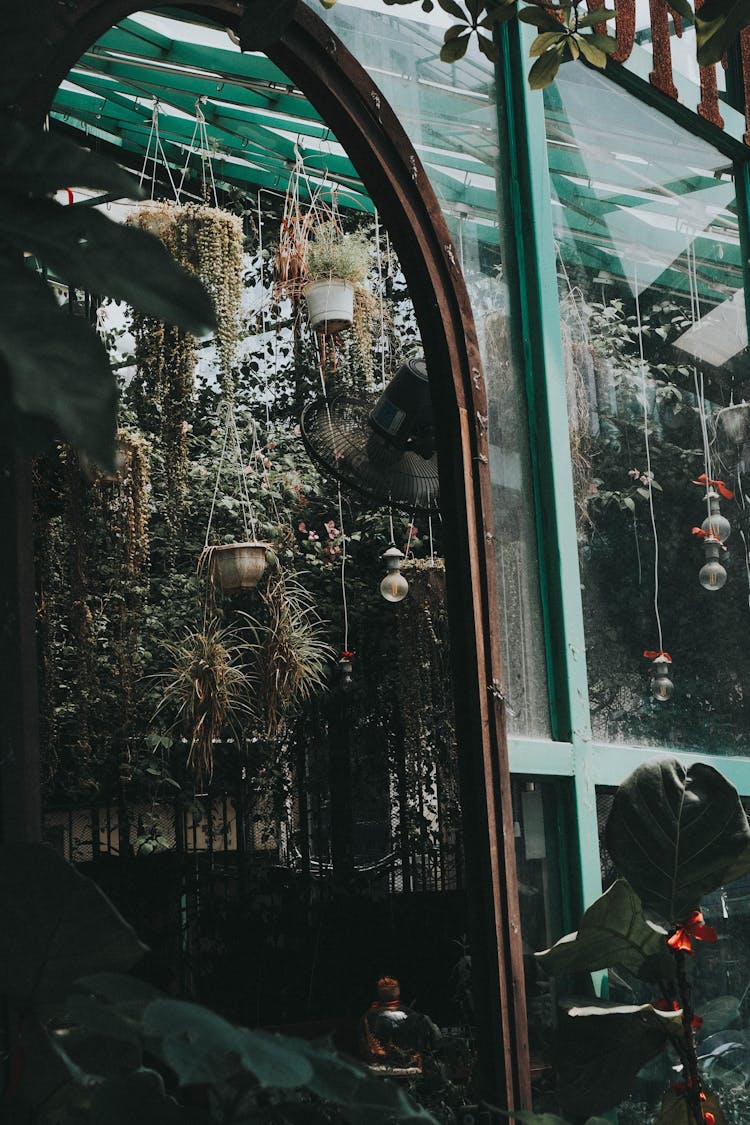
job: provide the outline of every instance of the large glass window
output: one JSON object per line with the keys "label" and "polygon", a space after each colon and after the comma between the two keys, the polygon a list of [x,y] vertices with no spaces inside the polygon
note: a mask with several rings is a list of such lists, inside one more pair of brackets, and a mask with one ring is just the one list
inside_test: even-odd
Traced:
{"label": "large glass window", "polygon": [[[748,709],[746,628],[750,572],[747,476],[749,397],[742,255],[732,164],[721,153],[588,69],[567,66],[545,97],[546,121],[584,608],[593,734],[598,741],[673,744],[740,753],[747,752]],[[653,663],[660,653],[672,662]]]}
{"label": "large glass window", "polygon": [[513,735],[549,735],[548,698],[540,601],[525,396],[520,368],[512,356],[496,176],[498,149],[494,67],[472,44],[465,58],[449,68],[438,59],[444,28],[453,18],[435,10],[424,16],[409,7],[409,17],[362,3],[338,3],[325,17],[384,92],[417,150],[441,204],[471,296],[488,390],[490,461],[502,622],[504,686],[508,702],[508,724]]}

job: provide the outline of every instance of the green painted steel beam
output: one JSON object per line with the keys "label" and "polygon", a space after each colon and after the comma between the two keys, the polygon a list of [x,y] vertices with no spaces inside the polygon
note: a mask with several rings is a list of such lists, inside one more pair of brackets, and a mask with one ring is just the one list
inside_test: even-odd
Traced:
{"label": "green painted steel beam", "polygon": [[243,85],[239,79],[233,81],[228,77],[202,74],[183,69],[169,69],[145,62],[123,60],[102,54],[94,55],[89,51],[77,65],[119,80],[126,80],[135,88],[142,85],[146,96],[152,96],[152,91],[169,90],[186,91],[197,97],[204,96],[228,100],[240,106],[263,108],[306,120],[320,122],[320,116],[301,94],[285,92],[269,88],[260,82]]}
{"label": "green painted steel beam", "polygon": [[[69,77],[70,81],[93,93],[109,99],[114,94],[127,92],[131,97],[176,106],[190,105],[192,114],[196,101],[204,98],[225,118],[232,121],[259,125],[321,140],[335,141],[330,129],[322,124],[299,117],[293,118],[268,109],[260,108],[256,105],[235,105],[213,91],[205,92],[208,84],[202,81],[189,82],[181,89],[173,89],[142,80],[143,76],[139,71],[140,82],[124,76],[117,79],[82,68],[74,68]],[[151,109],[149,104],[146,109],[150,116]]]}

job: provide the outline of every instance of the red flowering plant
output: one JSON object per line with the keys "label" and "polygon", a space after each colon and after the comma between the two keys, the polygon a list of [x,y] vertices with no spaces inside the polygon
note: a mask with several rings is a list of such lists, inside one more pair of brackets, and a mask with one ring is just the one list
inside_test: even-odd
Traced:
{"label": "red flowering plant", "polygon": [[[695,1034],[703,1022],[694,1005],[696,943],[715,944],[717,932],[703,917],[700,899],[750,871],[750,827],[737,791],[716,769],[702,762],[686,767],[673,758],[645,762],[618,789],[605,830],[605,845],[620,877],[586,910],[578,929],[536,956],[545,968],[555,974],[587,973],[610,968],[635,975],[654,997],[646,1003],[630,1004],[589,1000],[563,1003],[558,1030],[557,1095],[562,1111],[577,1120],[612,1109],[630,1094],[638,1071],[665,1051],[671,1053],[674,1080],[667,1089],[653,1125],[727,1125],[716,1094],[706,1087],[699,1065]],[[523,1121],[557,1121],[561,1119],[527,1115]]]}

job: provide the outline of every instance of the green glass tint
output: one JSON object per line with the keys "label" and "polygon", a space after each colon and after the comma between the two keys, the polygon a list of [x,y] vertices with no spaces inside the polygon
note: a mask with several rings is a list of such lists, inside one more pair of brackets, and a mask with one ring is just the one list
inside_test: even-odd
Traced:
{"label": "green glass tint", "polygon": [[471,297],[487,383],[491,475],[505,683],[509,730],[515,735],[549,736],[549,712],[530,465],[527,408],[521,366],[511,350],[506,277],[502,265],[502,241],[496,168],[498,152],[494,67],[472,46],[463,60],[449,67],[437,60],[444,30],[438,10],[420,19],[415,5],[404,16],[399,8],[368,11],[340,2],[324,17],[371,75],[395,111],[415,147],[440,202]]}
{"label": "green glass tint", "polygon": [[[546,121],[584,609],[593,734],[596,741],[693,746],[705,751],[747,752],[747,723],[748,519],[745,476],[750,469],[750,407],[740,406],[749,393],[741,242],[731,164],[718,151],[583,67],[567,66],[546,96]],[[721,539],[732,528],[726,547],[705,537],[709,526]],[[654,665],[654,657],[665,650],[673,662]],[[703,478],[718,480],[709,500]]]}

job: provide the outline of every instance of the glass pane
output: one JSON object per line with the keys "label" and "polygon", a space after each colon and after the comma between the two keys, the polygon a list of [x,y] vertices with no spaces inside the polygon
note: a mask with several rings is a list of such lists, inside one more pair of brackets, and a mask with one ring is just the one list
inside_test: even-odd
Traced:
{"label": "glass pane", "polygon": [[464,59],[449,68],[438,59],[444,29],[453,19],[436,10],[421,18],[410,6],[408,19],[398,11],[339,3],[324,17],[378,84],[392,106],[418,152],[443,209],[470,292],[488,388],[490,459],[503,642],[503,661],[510,731],[516,735],[549,736],[549,715],[534,522],[525,393],[520,368],[511,351],[505,280],[503,273],[496,171],[498,148],[493,66],[472,45]]}
{"label": "glass pane", "polygon": [[[563,342],[576,499],[593,732],[598,741],[673,744],[746,753],[748,657],[744,626],[748,608],[748,513],[743,481],[750,452],[748,422],[747,341],[741,248],[731,163],[713,148],[587,69],[567,66],[545,100]],[[708,531],[724,536],[732,525],[727,550]],[[654,661],[664,651],[673,663]]]}

